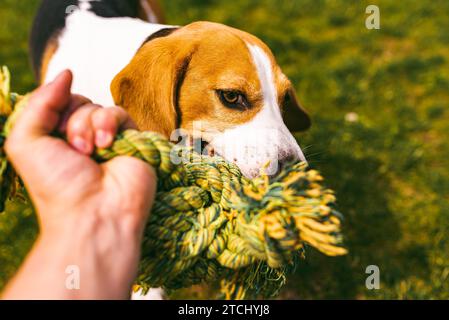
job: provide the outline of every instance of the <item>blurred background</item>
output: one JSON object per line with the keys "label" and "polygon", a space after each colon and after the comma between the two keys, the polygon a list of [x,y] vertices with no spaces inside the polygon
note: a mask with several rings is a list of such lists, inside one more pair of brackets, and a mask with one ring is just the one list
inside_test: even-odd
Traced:
{"label": "blurred background", "polygon": [[[200,19],[219,22],[245,30],[258,36],[270,46],[282,68],[295,85],[301,102],[311,114],[314,123],[311,130],[297,137],[310,163],[324,174],[328,186],[336,190],[339,210],[345,215],[344,232],[350,255],[332,259],[310,249],[279,298],[287,299],[449,299],[449,43],[449,1],[379,0],[374,1],[312,0],[161,0],[169,24],[183,25]],[[27,55],[27,38],[38,0],[0,0],[0,64],[8,65],[13,72],[13,91],[24,93],[35,87]],[[8,212],[0,216],[0,290],[19,265],[35,239],[37,228],[33,213],[10,205]],[[371,3],[380,8],[380,30],[368,30],[365,26],[366,8]],[[367,290],[365,268],[376,264],[380,269],[380,290]],[[201,287],[175,293],[173,297],[194,298],[207,298],[207,291]]]}

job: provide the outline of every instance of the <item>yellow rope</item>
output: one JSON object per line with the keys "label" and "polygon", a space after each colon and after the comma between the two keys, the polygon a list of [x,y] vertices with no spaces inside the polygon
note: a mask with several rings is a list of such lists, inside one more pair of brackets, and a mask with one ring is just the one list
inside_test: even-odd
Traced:
{"label": "yellow rope", "polygon": [[[132,156],[143,160],[155,168],[159,179],[157,197],[146,228],[142,248],[142,256],[137,284],[144,289],[161,286],[170,289],[187,287],[198,283],[220,280],[224,299],[241,299],[256,295],[271,296],[277,294],[281,286],[285,283],[286,275],[294,266],[307,244],[330,256],[344,255],[347,251],[341,246],[340,217],[333,207],[335,200],[333,192],[321,186],[322,178],[317,171],[307,169],[304,163],[293,164],[284,169],[280,175],[270,179],[265,175],[252,181],[244,177],[237,166],[218,157],[201,156],[184,147],[175,146],[157,133],[128,130],[118,135],[111,148],[95,150],[94,159],[101,163],[120,155]],[[26,99],[22,99],[14,108],[16,97],[9,95],[9,76],[4,72],[0,76],[1,91],[0,102],[4,136],[8,133],[18,112],[26,105]],[[0,203],[11,197],[14,178],[13,170],[0,150]],[[182,163],[174,165],[173,157],[181,157]]]}

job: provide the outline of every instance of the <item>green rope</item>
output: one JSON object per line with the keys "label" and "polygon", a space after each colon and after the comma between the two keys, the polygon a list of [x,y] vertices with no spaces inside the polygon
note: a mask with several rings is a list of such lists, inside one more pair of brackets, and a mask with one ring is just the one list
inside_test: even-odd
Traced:
{"label": "green rope", "polygon": [[[224,299],[241,299],[261,295],[267,297],[276,295],[286,280],[286,276],[293,268],[302,255],[307,244],[330,256],[344,255],[347,251],[341,246],[340,215],[333,207],[335,199],[332,191],[321,187],[322,178],[316,170],[308,170],[305,163],[291,164],[276,177],[271,179],[264,175],[252,181],[244,177],[237,166],[219,157],[200,156],[188,148],[176,146],[157,133],[128,130],[117,135],[116,140],[110,148],[96,150],[93,158],[100,163],[122,155],[136,157],[148,163],[156,169],[158,177],[158,190],[155,203],[145,230],[137,286],[145,291],[152,287],[163,287],[167,289],[178,289],[200,283],[220,280]],[[0,75],[0,120],[3,132],[1,146],[20,110],[26,106],[26,98],[9,95],[9,76],[6,69]],[[0,149],[0,204],[22,192],[4,153]],[[174,159],[183,160],[176,165]]]}

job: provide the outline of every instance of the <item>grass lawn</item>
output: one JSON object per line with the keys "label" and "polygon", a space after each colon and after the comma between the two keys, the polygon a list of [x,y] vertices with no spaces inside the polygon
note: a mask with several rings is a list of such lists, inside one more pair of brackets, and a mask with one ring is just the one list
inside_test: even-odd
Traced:
{"label": "grass lawn", "polygon": [[[290,280],[281,298],[322,299],[330,298],[367,299],[449,299],[449,66],[449,2],[444,0],[406,1],[380,0],[376,1],[274,0],[164,0],[163,5],[170,23],[183,25],[196,20],[207,20],[221,22],[250,32],[260,37],[272,48],[281,66],[294,83],[303,106],[310,111],[314,122],[311,130],[297,137],[311,164],[323,172],[329,186],[337,191],[339,210],[346,216],[344,233],[350,253],[346,257],[330,258],[311,250]],[[7,64],[13,72],[13,88],[20,93],[30,90],[34,85],[27,57],[27,35],[38,0],[0,0],[0,64]],[[10,208],[9,212],[0,217],[0,289],[17,267],[36,235],[35,217],[31,212]],[[368,4],[377,4],[381,12],[381,30],[365,29],[365,9]],[[381,290],[366,290],[367,265],[376,265],[380,268]],[[205,297],[200,290],[183,290],[176,295],[184,297]]]}

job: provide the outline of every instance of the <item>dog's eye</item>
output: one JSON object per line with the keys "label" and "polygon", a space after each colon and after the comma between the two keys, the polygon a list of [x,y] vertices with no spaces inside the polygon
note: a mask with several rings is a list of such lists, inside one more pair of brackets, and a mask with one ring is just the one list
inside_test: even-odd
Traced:
{"label": "dog's eye", "polygon": [[240,96],[237,92],[229,91],[227,92],[223,92],[223,97],[226,101],[227,102],[233,104],[237,103],[239,100]]}
{"label": "dog's eye", "polygon": [[218,90],[217,92],[219,97],[221,101],[225,106],[229,108],[240,109],[246,109],[250,106],[244,94],[241,93],[237,91],[227,90]]}

